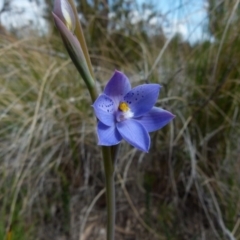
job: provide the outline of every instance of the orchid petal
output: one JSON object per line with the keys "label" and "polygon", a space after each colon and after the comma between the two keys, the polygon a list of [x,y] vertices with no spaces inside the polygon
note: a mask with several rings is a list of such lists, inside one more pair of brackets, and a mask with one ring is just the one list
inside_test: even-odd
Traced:
{"label": "orchid petal", "polygon": [[114,116],[115,106],[111,98],[110,98],[104,94],[101,94],[96,100],[93,105],[94,110],[97,117],[101,122],[108,126],[112,126],[114,123],[115,116],[114,118]]}
{"label": "orchid petal", "polygon": [[130,119],[123,121],[116,124],[117,128],[117,129],[123,138],[125,140],[133,146],[144,152],[148,152],[150,145],[150,139],[149,135],[147,131],[143,126],[142,124],[137,121],[133,119]]}
{"label": "orchid petal", "polygon": [[118,144],[122,139],[122,138],[115,126],[107,126],[103,124],[103,123],[99,121],[98,124],[97,128],[98,140],[98,145],[106,146],[110,146]]}
{"label": "orchid petal", "polygon": [[113,75],[107,84],[104,90],[104,93],[108,96],[114,101],[117,106],[121,100],[122,101],[124,96],[131,90],[131,85],[127,77],[122,73],[118,71],[115,71]]}
{"label": "orchid petal", "polygon": [[152,132],[157,130],[163,127],[172,120],[175,116],[171,113],[170,112],[158,107],[153,107],[150,111],[137,119],[136,120],[142,124],[148,132]]}
{"label": "orchid petal", "polygon": [[144,84],[138,86],[134,88],[124,96],[124,100],[129,106],[131,110],[134,114],[134,117],[139,117],[151,110],[154,105],[156,102],[159,94],[160,86],[161,85],[155,84]]}

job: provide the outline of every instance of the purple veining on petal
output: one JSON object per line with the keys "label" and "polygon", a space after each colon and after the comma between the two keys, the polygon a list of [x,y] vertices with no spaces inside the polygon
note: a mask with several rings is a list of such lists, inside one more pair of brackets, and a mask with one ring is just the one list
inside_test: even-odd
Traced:
{"label": "purple veining on petal", "polygon": [[112,126],[114,124],[115,118],[115,114],[114,116],[115,110],[115,106],[113,102],[109,97],[104,94],[101,94],[94,103],[93,105],[95,113],[98,119],[103,123],[108,126]]}
{"label": "purple veining on petal", "polygon": [[129,106],[131,110],[134,114],[134,117],[138,117],[142,115],[151,110],[154,105],[156,102],[159,94],[160,86],[161,85],[155,84],[144,84],[134,88],[124,96],[124,100]]}

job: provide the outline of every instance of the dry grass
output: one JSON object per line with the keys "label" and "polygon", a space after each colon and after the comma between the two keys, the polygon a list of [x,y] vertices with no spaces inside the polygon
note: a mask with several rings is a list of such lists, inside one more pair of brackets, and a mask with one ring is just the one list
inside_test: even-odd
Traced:
{"label": "dry grass", "polygon": [[[240,42],[234,26],[227,22],[226,27],[218,41],[201,43],[193,47],[174,38],[170,41],[152,39],[151,45],[139,35],[130,37],[118,32],[107,35],[101,40],[101,46],[97,48],[90,48],[91,57],[94,64],[96,78],[100,86],[104,85],[116,67],[128,75],[133,85],[147,81],[160,83],[163,87],[158,104],[174,113],[177,117],[169,126],[151,135],[152,139],[152,146],[149,154],[143,154],[122,143],[116,168],[117,218],[116,239],[240,239],[240,222],[239,218],[240,200],[240,123],[239,111],[240,101],[240,76],[239,72],[240,58]],[[95,135],[95,121],[92,113],[90,98],[83,83],[62,47],[59,38],[51,37],[43,39],[35,38],[18,40],[8,36],[2,36],[0,40],[0,82],[1,86],[0,109],[0,215],[0,239],[4,239],[7,229],[11,224],[13,240],[50,239],[58,240],[69,239],[75,240],[104,239],[106,214],[105,207],[103,166]],[[121,36],[129,41],[123,51],[123,46],[111,43]],[[234,14],[235,8],[231,8],[229,14]],[[128,57],[135,56],[136,62]]]}

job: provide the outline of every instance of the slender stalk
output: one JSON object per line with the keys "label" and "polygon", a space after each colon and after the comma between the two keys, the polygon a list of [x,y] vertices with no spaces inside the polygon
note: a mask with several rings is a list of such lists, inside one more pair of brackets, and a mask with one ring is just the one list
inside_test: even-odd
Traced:
{"label": "slender stalk", "polygon": [[111,148],[109,147],[102,147],[102,154],[104,163],[106,187],[106,191],[107,209],[107,240],[114,240],[115,228],[115,193],[114,174],[114,162],[112,161],[111,152]]}
{"label": "slender stalk", "polygon": [[111,159],[112,157],[113,164],[116,164],[118,154],[119,148],[119,144],[117,145],[111,146]]}
{"label": "slender stalk", "polygon": [[[115,195],[114,172],[114,164],[117,154],[118,146],[108,147],[102,146],[102,155],[104,163],[106,191],[107,209],[107,240],[114,240],[115,228]],[[90,59],[88,50],[82,29],[78,16],[77,10],[73,0],[68,0],[73,10],[75,16],[76,22],[76,26],[75,33],[78,40],[81,46],[84,55],[92,78],[94,78],[94,76]],[[95,84],[94,86],[87,84],[87,86],[91,96],[92,102],[96,101],[97,95],[97,90]],[[89,77],[85,76],[85,80]],[[86,81],[87,83],[92,81]]]}

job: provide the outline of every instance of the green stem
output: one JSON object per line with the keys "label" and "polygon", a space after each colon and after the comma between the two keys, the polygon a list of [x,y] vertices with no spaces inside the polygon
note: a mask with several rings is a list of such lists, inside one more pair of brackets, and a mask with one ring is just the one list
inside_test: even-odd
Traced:
{"label": "green stem", "polygon": [[114,165],[115,164],[116,164],[119,147],[119,143],[118,145],[115,145],[111,146],[111,157]]}
{"label": "green stem", "polygon": [[[107,210],[107,240],[114,240],[115,228],[115,194],[114,171],[114,163],[117,155],[117,151],[118,147],[116,146],[108,147],[102,146],[102,153],[104,164],[105,174],[106,188]],[[78,19],[77,9],[76,8],[73,0],[68,0],[74,12],[75,17],[76,21],[76,25],[75,34],[78,39],[82,49],[84,55],[92,78],[94,78],[94,76],[90,59],[86,43],[80,22]],[[91,79],[87,79],[90,76],[84,76],[84,81],[85,79],[93,103],[97,97],[97,93],[96,86],[89,85]]]}
{"label": "green stem", "polygon": [[107,210],[107,240],[114,240],[115,228],[115,193],[114,174],[114,163],[112,160],[111,153],[111,149],[110,147],[106,147],[102,146],[102,152],[104,164],[105,173],[106,189]]}

